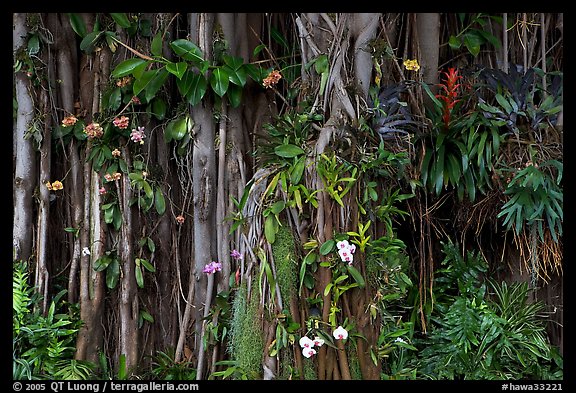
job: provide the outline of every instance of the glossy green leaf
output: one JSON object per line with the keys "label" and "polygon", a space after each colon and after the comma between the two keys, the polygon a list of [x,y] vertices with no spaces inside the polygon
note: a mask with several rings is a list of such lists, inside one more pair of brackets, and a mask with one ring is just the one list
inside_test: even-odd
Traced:
{"label": "glossy green leaf", "polygon": [[157,270],[155,268],[148,260],[141,258],[140,261],[141,265],[148,271],[152,273],[153,273]]}
{"label": "glossy green leaf", "polygon": [[449,43],[450,48],[455,49],[459,49],[462,43],[460,39],[457,37],[453,35],[452,34],[449,38],[448,45]]}
{"label": "glossy green leaf", "polygon": [[75,13],[69,13],[68,15],[72,29],[82,38],[86,37],[87,31],[86,26],[83,19],[82,18],[79,14]]}
{"label": "glossy green leaf", "polygon": [[272,204],[269,209],[274,215],[278,215],[284,209],[286,205],[286,202],[282,200],[278,201],[277,201]]}
{"label": "glossy green leaf", "polygon": [[503,108],[507,114],[511,114],[513,111],[512,107],[506,98],[504,97],[500,94],[496,94],[495,97],[495,98],[497,101]]}
{"label": "glossy green leaf", "polygon": [[119,26],[123,28],[127,28],[130,27],[131,23],[126,14],[127,13],[110,13],[110,15]]}
{"label": "glossy green leaf", "polygon": [[165,199],[162,191],[158,186],[155,190],[155,198],[154,196],[155,206],[156,210],[159,215],[163,215],[165,211],[166,207]]}
{"label": "glossy green leaf", "polygon": [[139,264],[136,264],[135,269],[135,276],[137,284],[139,288],[144,288],[144,279],[141,267]]}
{"label": "glossy green leaf", "polygon": [[192,61],[197,66],[204,62],[203,54],[199,47],[190,41],[183,39],[179,39],[170,43],[170,46],[175,53],[180,57],[186,60]]}
{"label": "glossy green leaf", "polygon": [[176,83],[178,90],[181,95],[181,96],[185,97],[189,91],[192,85],[193,80],[196,74],[194,71],[189,68],[188,68],[184,74],[183,75],[181,79],[176,79]]}
{"label": "glossy green leaf", "polygon": [[27,46],[28,55],[33,56],[33,55],[37,55],[40,50],[40,43],[39,38],[37,34],[32,34],[34,35],[31,35],[28,41]]}
{"label": "glossy green leaf", "polygon": [[154,75],[145,88],[145,98],[148,103],[154,98],[156,94],[164,84],[169,74],[165,67],[158,69],[158,72]]}
{"label": "glossy green leaf", "polygon": [[151,53],[155,56],[162,57],[163,53],[163,48],[162,33],[160,30],[154,37],[152,40],[151,45]]}
{"label": "glossy green leaf", "polygon": [[182,62],[174,63],[170,63],[166,64],[166,70],[174,75],[179,79],[183,79],[182,78],[187,69],[188,64],[186,62]]}
{"label": "glossy green leaf", "polygon": [[186,96],[187,100],[190,105],[194,106],[200,103],[206,92],[208,86],[208,82],[205,77],[201,74],[194,74],[191,79],[189,90]]}
{"label": "glossy green leaf", "polygon": [[222,67],[217,67],[219,68],[214,69],[210,77],[210,84],[213,90],[217,95],[221,97],[227,92],[229,84],[229,76],[226,70]]}
{"label": "glossy green leaf", "polygon": [[435,188],[436,195],[440,195],[444,179],[444,161],[445,147],[443,144],[438,151],[438,156],[433,167],[435,168],[434,176],[434,180]]}
{"label": "glossy green leaf", "polygon": [[109,289],[114,289],[117,285],[119,281],[120,273],[120,266],[118,260],[119,259],[114,258],[111,262],[106,270],[106,284]]}
{"label": "glossy green leaf", "polygon": [[347,264],[346,267],[348,271],[358,285],[359,287],[363,288],[365,285],[365,281],[362,275],[354,266],[350,265]]}
{"label": "glossy green leaf", "polygon": [[314,66],[315,70],[318,74],[321,74],[327,72],[329,67],[328,56],[325,54],[323,54],[318,56],[314,62]]}
{"label": "glossy green leaf", "polygon": [[113,89],[105,92],[102,98],[102,106],[107,109],[115,111],[121,106],[122,102],[122,97],[121,88],[117,87]]}
{"label": "glossy green leaf", "polygon": [[80,44],[80,49],[85,52],[87,53],[91,53],[94,49],[94,47],[102,35],[104,33],[101,31],[93,31],[85,36],[82,40]]}
{"label": "glossy green leaf", "polygon": [[149,63],[145,60],[140,58],[132,58],[124,61],[117,65],[112,72],[111,75],[114,78],[118,78],[132,74],[137,67]]}
{"label": "glossy green leaf", "polygon": [[302,157],[297,158],[295,163],[291,169],[290,176],[290,181],[292,185],[295,185],[299,183],[301,179],[305,169],[306,161],[306,157],[302,156]]}
{"label": "glossy green leaf", "polygon": [[269,215],[265,220],[265,236],[267,241],[271,244],[275,243],[275,238],[278,228],[278,224],[276,219],[273,215]]}
{"label": "glossy green leaf", "polygon": [[321,255],[326,255],[332,251],[335,245],[335,243],[334,239],[329,239],[321,245],[320,250],[319,250]]}
{"label": "glossy green leaf", "polygon": [[159,97],[157,97],[153,99],[151,107],[152,114],[159,120],[163,120],[165,117],[167,106],[165,100]]}
{"label": "glossy green leaf", "polygon": [[236,69],[232,69],[224,65],[223,69],[228,73],[229,81],[235,85],[238,86],[242,87],[246,84],[247,78],[247,74],[245,69],[243,68]]}
{"label": "glossy green leaf", "polygon": [[228,55],[224,55],[223,58],[225,64],[233,70],[239,70],[244,64],[244,59],[240,57],[235,57]]}
{"label": "glossy green leaf", "polygon": [[140,313],[141,317],[145,320],[151,323],[154,323],[154,319],[150,313],[144,310],[141,310]]}
{"label": "glossy green leaf", "polygon": [[236,108],[240,106],[242,98],[243,91],[241,87],[234,84],[230,84],[228,89],[227,96],[230,103],[231,107]]}
{"label": "glossy green leaf", "polygon": [[479,54],[480,50],[480,47],[483,42],[483,40],[476,35],[471,32],[470,33],[466,33],[464,36],[464,44],[470,53],[475,57]]}
{"label": "glossy green leaf", "polygon": [[279,145],[275,147],[275,154],[279,156],[287,158],[291,158],[299,155],[304,153],[304,150],[297,146],[292,144],[282,144],[284,145]]}
{"label": "glossy green leaf", "polygon": [[94,262],[93,269],[98,272],[104,271],[109,266],[113,259],[109,256],[107,255],[103,255]]}

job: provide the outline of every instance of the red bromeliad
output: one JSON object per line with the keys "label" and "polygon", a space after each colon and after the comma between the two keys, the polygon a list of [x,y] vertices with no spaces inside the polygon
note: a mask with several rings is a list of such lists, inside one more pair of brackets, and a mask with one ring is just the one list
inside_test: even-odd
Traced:
{"label": "red bromeliad", "polygon": [[457,82],[463,77],[458,75],[458,71],[454,68],[449,68],[447,72],[443,72],[443,75],[445,75],[445,82],[438,85],[442,91],[435,97],[443,101],[443,112],[442,117],[445,127],[448,129],[451,118],[451,113],[456,103],[460,101],[457,97],[458,97],[458,89],[462,85]]}

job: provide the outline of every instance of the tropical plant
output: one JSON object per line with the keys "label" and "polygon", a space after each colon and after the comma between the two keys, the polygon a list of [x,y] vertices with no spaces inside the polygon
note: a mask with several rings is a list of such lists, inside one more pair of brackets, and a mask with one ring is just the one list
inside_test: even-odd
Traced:
{"label": "tropical plant", "polygon": [[74,359],[74,341],[81,323],[77,308],[69,305],[69,312],[57,312],[68,305],[61,300],[66,291],[62,290],[51,301],[46,315],[42,315],[38,307],[41,301],[40,297],[28,283],[27,263],[20,261],[14,261],[13,269],[13,379],[77,379],[85,380],[93,377],[94,365],[89,362]]}
{"label": "tropical plant", "polygon": [[480,255],[470,252],[462,259],[453,243],[445,243],[444,248],[445,258],[442,263],[446,268],[437,272],[435,308],[431,316],[432,323],[427,337],[416,340],[419,350],[419,375],[424,378],[437,379],[537,379],[547,377],[562,378],[562,360],[548,341],[542,312],[544,308],[542,302],[529,302],[530,290],[526,282],[509,284],[486,279],[482,274],[487,271],[487,264]]}

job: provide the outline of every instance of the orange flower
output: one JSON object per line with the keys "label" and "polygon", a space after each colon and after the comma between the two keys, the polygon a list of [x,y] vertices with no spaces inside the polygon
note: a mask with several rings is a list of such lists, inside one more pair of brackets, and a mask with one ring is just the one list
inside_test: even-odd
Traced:
{"label": "orange flower", "polygon": [[114,149],[111,153],[113,157],[120,157],[121,153],[118,149]]}
{"label": "orange flower", "polygon": [[57,180],[53,182],[52,183],[48,182],[45,184],[48,189],[51,190],[55,191],[63,189],[63,184],[59,181]]}
{"label": "orange flower", "polygon": [[282,76],[279,71],[275,70],[272,70],[268,76],[263,80],[263,85],[265,88],[269,88],[278,83]]}
{"label": "orange flower", "polygon": [[75,124],[78,120],[75,116],[71,115],[66,117],[62,120],[62,126],[66,127],[75,125]]}
{"label": "orange flower", "polygon": [[97,123],[91,123],[85,127],[84,131],[87,135],[89,139],[99,138],[103,135],[104,131],[102,127]]}
{"label": "orange flower", "polygon": [[185,219],[182,215],[178,215],[176,218],[177,223],[179,224],[183,224],[185,220]]}
{"label": "orange flower", "polygon": [[123,116],[119,117],[121,118],[116,118],[113,120],[113,124],[117,127],[121,129],[125,129],[128,128],[129,124],[129,117]]}

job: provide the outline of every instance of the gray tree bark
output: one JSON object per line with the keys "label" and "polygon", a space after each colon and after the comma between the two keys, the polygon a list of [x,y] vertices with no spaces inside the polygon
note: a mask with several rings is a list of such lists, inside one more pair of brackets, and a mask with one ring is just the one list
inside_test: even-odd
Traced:
{"label": "gray tree bark", "polygon": [[[27,260],[32,256],[33,232],[33,192],[36,185],[36,160],[34,148],[31,139],[27,138],[27,131],[34,115],[34,104],[30,90],[30,82],[24,70],[14,74],[15,94],[18,107],[16,122],[13,133],[15,145],[13,154],[14,170],[14,177],[13,181],[14,189],[13,199],[14,203],[13,236],[13,260]],[[26,50],[26,39],[27,34],[26,13],[13,13],[13,51],[16,59],[18,52]]]}

